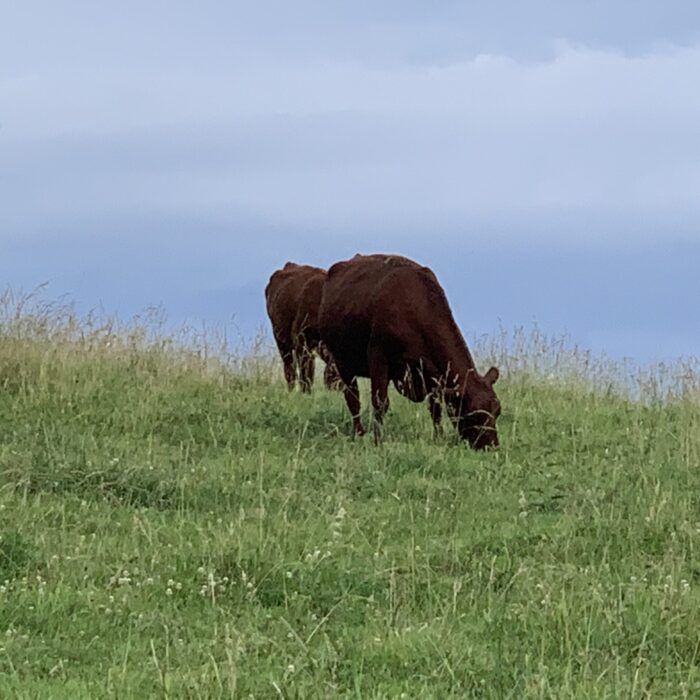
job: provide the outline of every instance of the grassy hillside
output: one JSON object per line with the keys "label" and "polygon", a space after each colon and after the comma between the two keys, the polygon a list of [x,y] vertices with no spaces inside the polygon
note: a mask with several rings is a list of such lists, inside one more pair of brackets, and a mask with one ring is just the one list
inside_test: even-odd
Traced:
{"label": "grassy hillside", "polygon": [[182,351],[135,326],[116,329],[45,309],[28,317],[5,315],[0,340],[0,697],[94,698],[99,697],[487,697],[698,697],[700,688],[700,408],[692,394],[668,400],[631,401],[606,388],[608,381],[583,366],[557,374],[571,357],[556,351],[544,372],[526,371],[517,356],[499,384],[501,450],[478,455],[449,437],[434,442],[427,410],[393,395],[384,445],[377,450],[369,438],[352,441],[342,398],[318,388],[312,396],[288,395],[276,364],[263,358],[218,361],[202,350]]}

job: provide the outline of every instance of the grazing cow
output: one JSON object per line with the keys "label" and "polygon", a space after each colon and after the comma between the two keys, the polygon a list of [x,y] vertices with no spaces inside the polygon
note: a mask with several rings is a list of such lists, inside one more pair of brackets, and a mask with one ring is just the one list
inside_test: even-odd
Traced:
{"label": "grazing cow", "polygon": [[314,356],[317,352],[326,363],[324,378],[327,387],[334,388],[339,382],[331,356],[320,341],[318,326],[318,313],[326,271],[319,268],[287,262],[283,268],[273,273],[265,289],[266,307],[272,326],[274,337],[283,362],[284,373],[289,389],[293,391],[297,378],[302,392],[310,392],[314,378]]}
{"label": "grazing cow", "polygon": [[435,430],[439,432],[443,401],[461,437],[476,449],[499,445],[495,424],[501,409],[493,388],[500,372],[493,366],[484,376],[479,374],[461,333],[454,320],[444,292],[431,270],[403,257],[390,255],[357,255],[351,259],[334,264],[328,271],[319,314],[321,338],[332,354],[344,386],[345,399],[352,417],[355,434],[363,434],[357,377],[370,377],[375,437],[379,441],[383,418],[388,406],[387,390],[390,380],[402,395],[417,403],[427,398]]}

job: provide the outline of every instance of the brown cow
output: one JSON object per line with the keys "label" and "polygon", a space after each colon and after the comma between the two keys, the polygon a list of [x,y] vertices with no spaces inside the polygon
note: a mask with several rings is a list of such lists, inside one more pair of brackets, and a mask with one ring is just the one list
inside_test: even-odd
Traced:
{"label": "brown cow", "polygon": [[337,263],[328,270],[319,316],[321,338],[332,354],[344,386],[345,399],[352,417],[355,433],[362,434],[357,377],[370,377],[374,417],[375,440],[379,441],[383,417],[388,407],[387,388],[390,380],[402,395],[416,402],[423,401],[427,395],[435,432],[439,431],[443,401],[461,437],[476,449],[499,445],[495,425],[501,407],[492,387],[500,374],[494,366],[483,376],[479,375],[462,335],[454,320],[444,292],[431,270],[403,257],[390,255],[357,255],[350,260]]}
{"label": "brown cow", "polygon": [[273,333],[284,367],[284,375],[290,390],[294,389],[297,378],[302,392],[310,392],[314,378],[314,356],[317,352],[326,363],[324,378],[326,384],[330,389],[337,385],[338,377],[331,356],[320,341],[318,326],[318,313],[326,271],[320,268],[287,262],[283,268],[273,273],[265,289],[266,307],[272,325]]}

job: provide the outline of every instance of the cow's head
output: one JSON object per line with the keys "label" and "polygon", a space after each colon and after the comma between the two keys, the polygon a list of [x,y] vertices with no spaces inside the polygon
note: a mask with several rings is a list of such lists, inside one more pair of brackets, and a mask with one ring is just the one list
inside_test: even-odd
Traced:
{"label": "cow's head", "polygon": [[473,449],[483,449],[487,447],[497,447],[499,443],[496,428],[496,421],[501,411],[501,407],[494,391],[493,387],[499,376],[499,370],[492,366],[484,376],[480,376],[475,371],[471,373],[463,388],[445,392],[445,400],[449,412],[461,438],[467,440]]}

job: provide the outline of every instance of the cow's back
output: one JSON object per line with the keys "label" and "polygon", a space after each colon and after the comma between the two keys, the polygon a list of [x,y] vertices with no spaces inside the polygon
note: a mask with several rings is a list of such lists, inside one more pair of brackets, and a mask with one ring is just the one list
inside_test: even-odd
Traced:
{"label": "cow's back", "polygon": [[311,266],[289,263],[273,273],[265,289],[265,294],[267,310],[276,340],[291,343],[294,335],[303,329],[296,326],[305,319],[310,319],[313,324],[317,326],[318,310],[320,304],[322,287],[326,274],[323,269]]}
{"label": "cow's back", "polygon": [[326,279],[326,274],[324,270],[319,270],[313,274],[309,274],[305,282],[301,287],[297,299],[297,305],[292,327],[292,334],[305,334],[309,342],[314,343],[319,341],[319,313],[324,283]]}
{"label": "cow's back", "polygon": [[[390,343],[391,337],[397,343],[413,345],[427,323],[433,322],[427,317],[429,296],[435,293],[434,286],[441,294],[441,289],[431,271],[406,258],[392,255],[357,255],[352,259],[337,263],[329,269],[324,289],[319,318],[321,337],[329,347],[339,365],[347,375],[367,376],[369,371],[367,349],[371,336],[384,334]],[[427,318],[421,321],[420,314]]]}
{"label": "cow's back", "polygon": [[400,269],[405,269],[419,271],[427,269],[404,257],[393,255],[363,255],[357,254],[352,259],[336,263],[329,268],[324,291],[324,304],[329,314],[332,308],[335,314],[360,319],[367,319],[372,313],[372,307],[374,299],[389,275]]}

